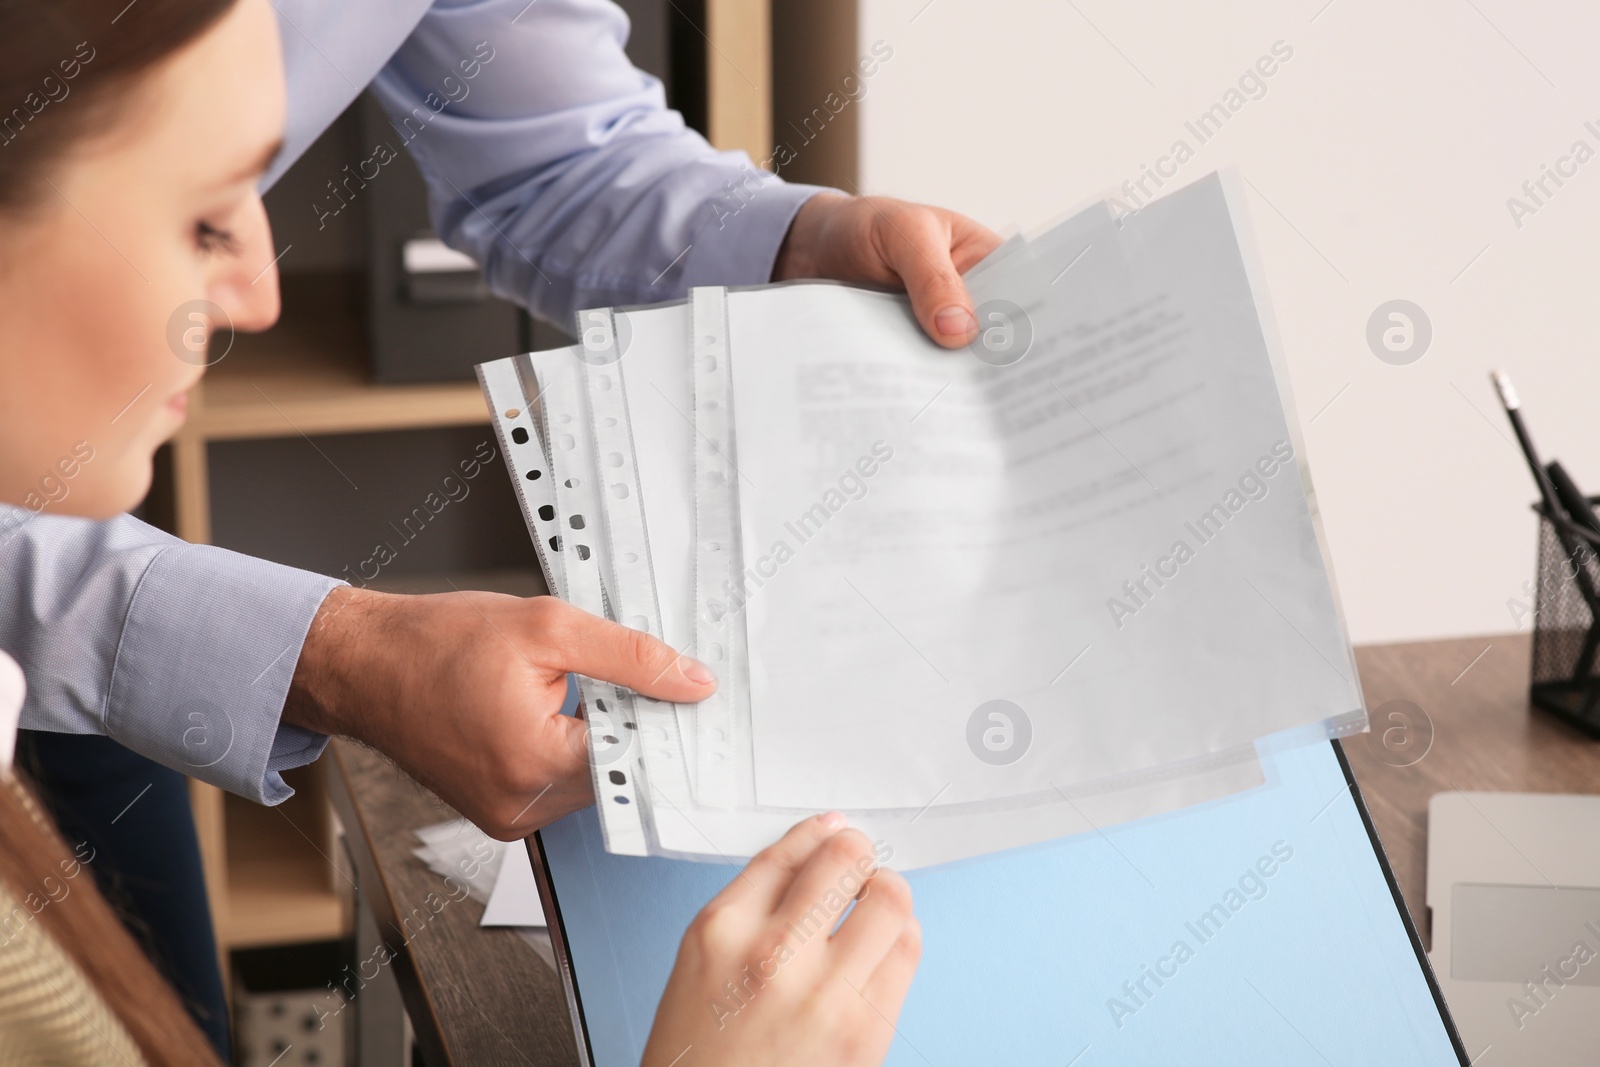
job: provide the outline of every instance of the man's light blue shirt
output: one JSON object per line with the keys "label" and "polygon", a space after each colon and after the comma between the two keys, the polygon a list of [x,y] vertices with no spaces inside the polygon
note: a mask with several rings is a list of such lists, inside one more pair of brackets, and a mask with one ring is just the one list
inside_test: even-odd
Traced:
{"label": "man's light blue shirt", "polygon": [[[607,0],[277,0],[289,86],[285,150],[266,180],[271,184],[369,84],[391,118],[393,148],[411,150],[428,183],[434,228],[447,243],[478,259],[495,291],[558,323],[585,307],[654,302],[682,296],[690,285],[764,283],[796,210],[817,189],[784,183],[755,169],[743,153],[716,152],[665,106],[661,84],[633,67],[624,54],[627,18]],[[310,621],[336,580],[211,547],[189,545],[128,517],[97,523],[0,507],[0,644],[22,664],[29,686],[23,728],[107,735],[154,760],[255,800],[274,804],[292,794],[278,772],[316,759],[328,738],[279,721]]]}

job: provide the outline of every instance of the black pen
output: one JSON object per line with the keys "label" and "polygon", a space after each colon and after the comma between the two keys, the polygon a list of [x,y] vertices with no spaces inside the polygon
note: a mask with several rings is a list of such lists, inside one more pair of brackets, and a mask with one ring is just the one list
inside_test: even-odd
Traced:
{"label": "black pen", "polygon": [[1565,509],[1558,503],[1555,492],[1538,458],[1530,437],[1520,416],[1520,401],[1507,375],[1497,370],[1491,370],[1490,377],[1515,433],[1538,487],[1548,514],[1553,518],[1565,514]]}
{"label": "black pen", "polygon": [[1560,463],[1553,460],[1546,465],[1546,472],[1558,497],[1573,522],[1595,534],[1600,534],[1600,520],[1589,501]]}

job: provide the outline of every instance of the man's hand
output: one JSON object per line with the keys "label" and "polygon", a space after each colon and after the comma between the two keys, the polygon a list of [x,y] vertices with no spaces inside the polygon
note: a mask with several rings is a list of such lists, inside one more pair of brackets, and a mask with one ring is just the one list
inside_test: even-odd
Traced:
{"label": "man's hand", "polygon": [[340,586],[331,592],[320,608],[300,653],[283,720],[325,733],[347,735],[376,748],[495,838],[515,840],[593,801],[585,725],[560,713],[569,671],[612,682],[662,700],[697,703],[716,689],[710,669],[646,634],[597,618],[552,597],[520,598],[480,591],[406,597]]}
{"label": "man's hand", "polygon": [[970,219],[950,211],[888,198],[818,193],[801,206],[780,249],[773,271],[773,281],[814,277],[906,288],[918,321],[936,342],[952,349],[970,343],[977,330],[974,308],[960,276],[1001,244],[1000,236]]}

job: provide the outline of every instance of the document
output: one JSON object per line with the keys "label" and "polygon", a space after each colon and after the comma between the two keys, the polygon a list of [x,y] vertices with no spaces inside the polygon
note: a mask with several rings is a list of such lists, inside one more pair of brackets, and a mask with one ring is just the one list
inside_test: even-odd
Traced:
{"label": "document", "polygon": [[[743,608],[749,637],[755,778],[761,804],[912,808],[1046,791],[1170,764],[1323,720],[1361,722],[1362,701],[1305,493],[1299,460],[1220,181],[1193,185],[1116,226],[1108,219],[1042,259],[1056,274],[1015,259],[973,283],[976,304],[1013,306],[1011,330],[1032,334],[1024,355],[1002,366],[937,347],[917,330],[903,299],[838,287],[778,287],[728,296],[745,562],[756,574]],[[1023,758],[996,766],[974,759],[967,731],[975,711],[997,700],[1019,710],[1032,734]]]}
{"label": "document", "polygon": [[611,851],[726,860],[753,855],[804,814],[836,808],[896,851],[897,867],[935,864],[1145,817],[1260,784],[1256,752],[1363,730],[1366,716],[1331,579],[1283,363],[1262,324],[1268,318],[1226,182],[1214,175],[1118,221],[1099,203],[1035,236],[1010,240],[968,275],[981,332],[971,349],[949,352],[926,339],[903,296],[819,282],[696,292],[687,303],[580,313],[581,344],[479,367],[531,531],[556,589],[578,606],[654,634],[719,671],[719,694],[699,706],[672,706],[582,679],[602,824]]}

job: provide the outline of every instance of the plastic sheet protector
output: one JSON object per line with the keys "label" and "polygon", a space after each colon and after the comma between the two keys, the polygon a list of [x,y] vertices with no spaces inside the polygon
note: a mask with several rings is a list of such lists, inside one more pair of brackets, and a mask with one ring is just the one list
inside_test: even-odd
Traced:
{"label": "plastic sheet protector", "polygon": [[866,831],[894,843],[900,868],[932,865],[1138,819],[1260,785],[1259,754],[1364,729],[1366,719],[1312,498],[1283,365],[1230,184],[1215,174],[1118,222],[1098,204],[1033,237],[1010,240],[968,275],[981,333],[969,350],[951,353],[925,339],[904,297],[824,283],[696,290],[681,304],[581,312],[579,345],[482,365],[479,371],[551,589],[581,607],[657,636],[718,671],[719,691],[699,706],[672,706],[582,678],[601,828],[611,851],[725,861],[754,854],[806,813],[839,808]]}

